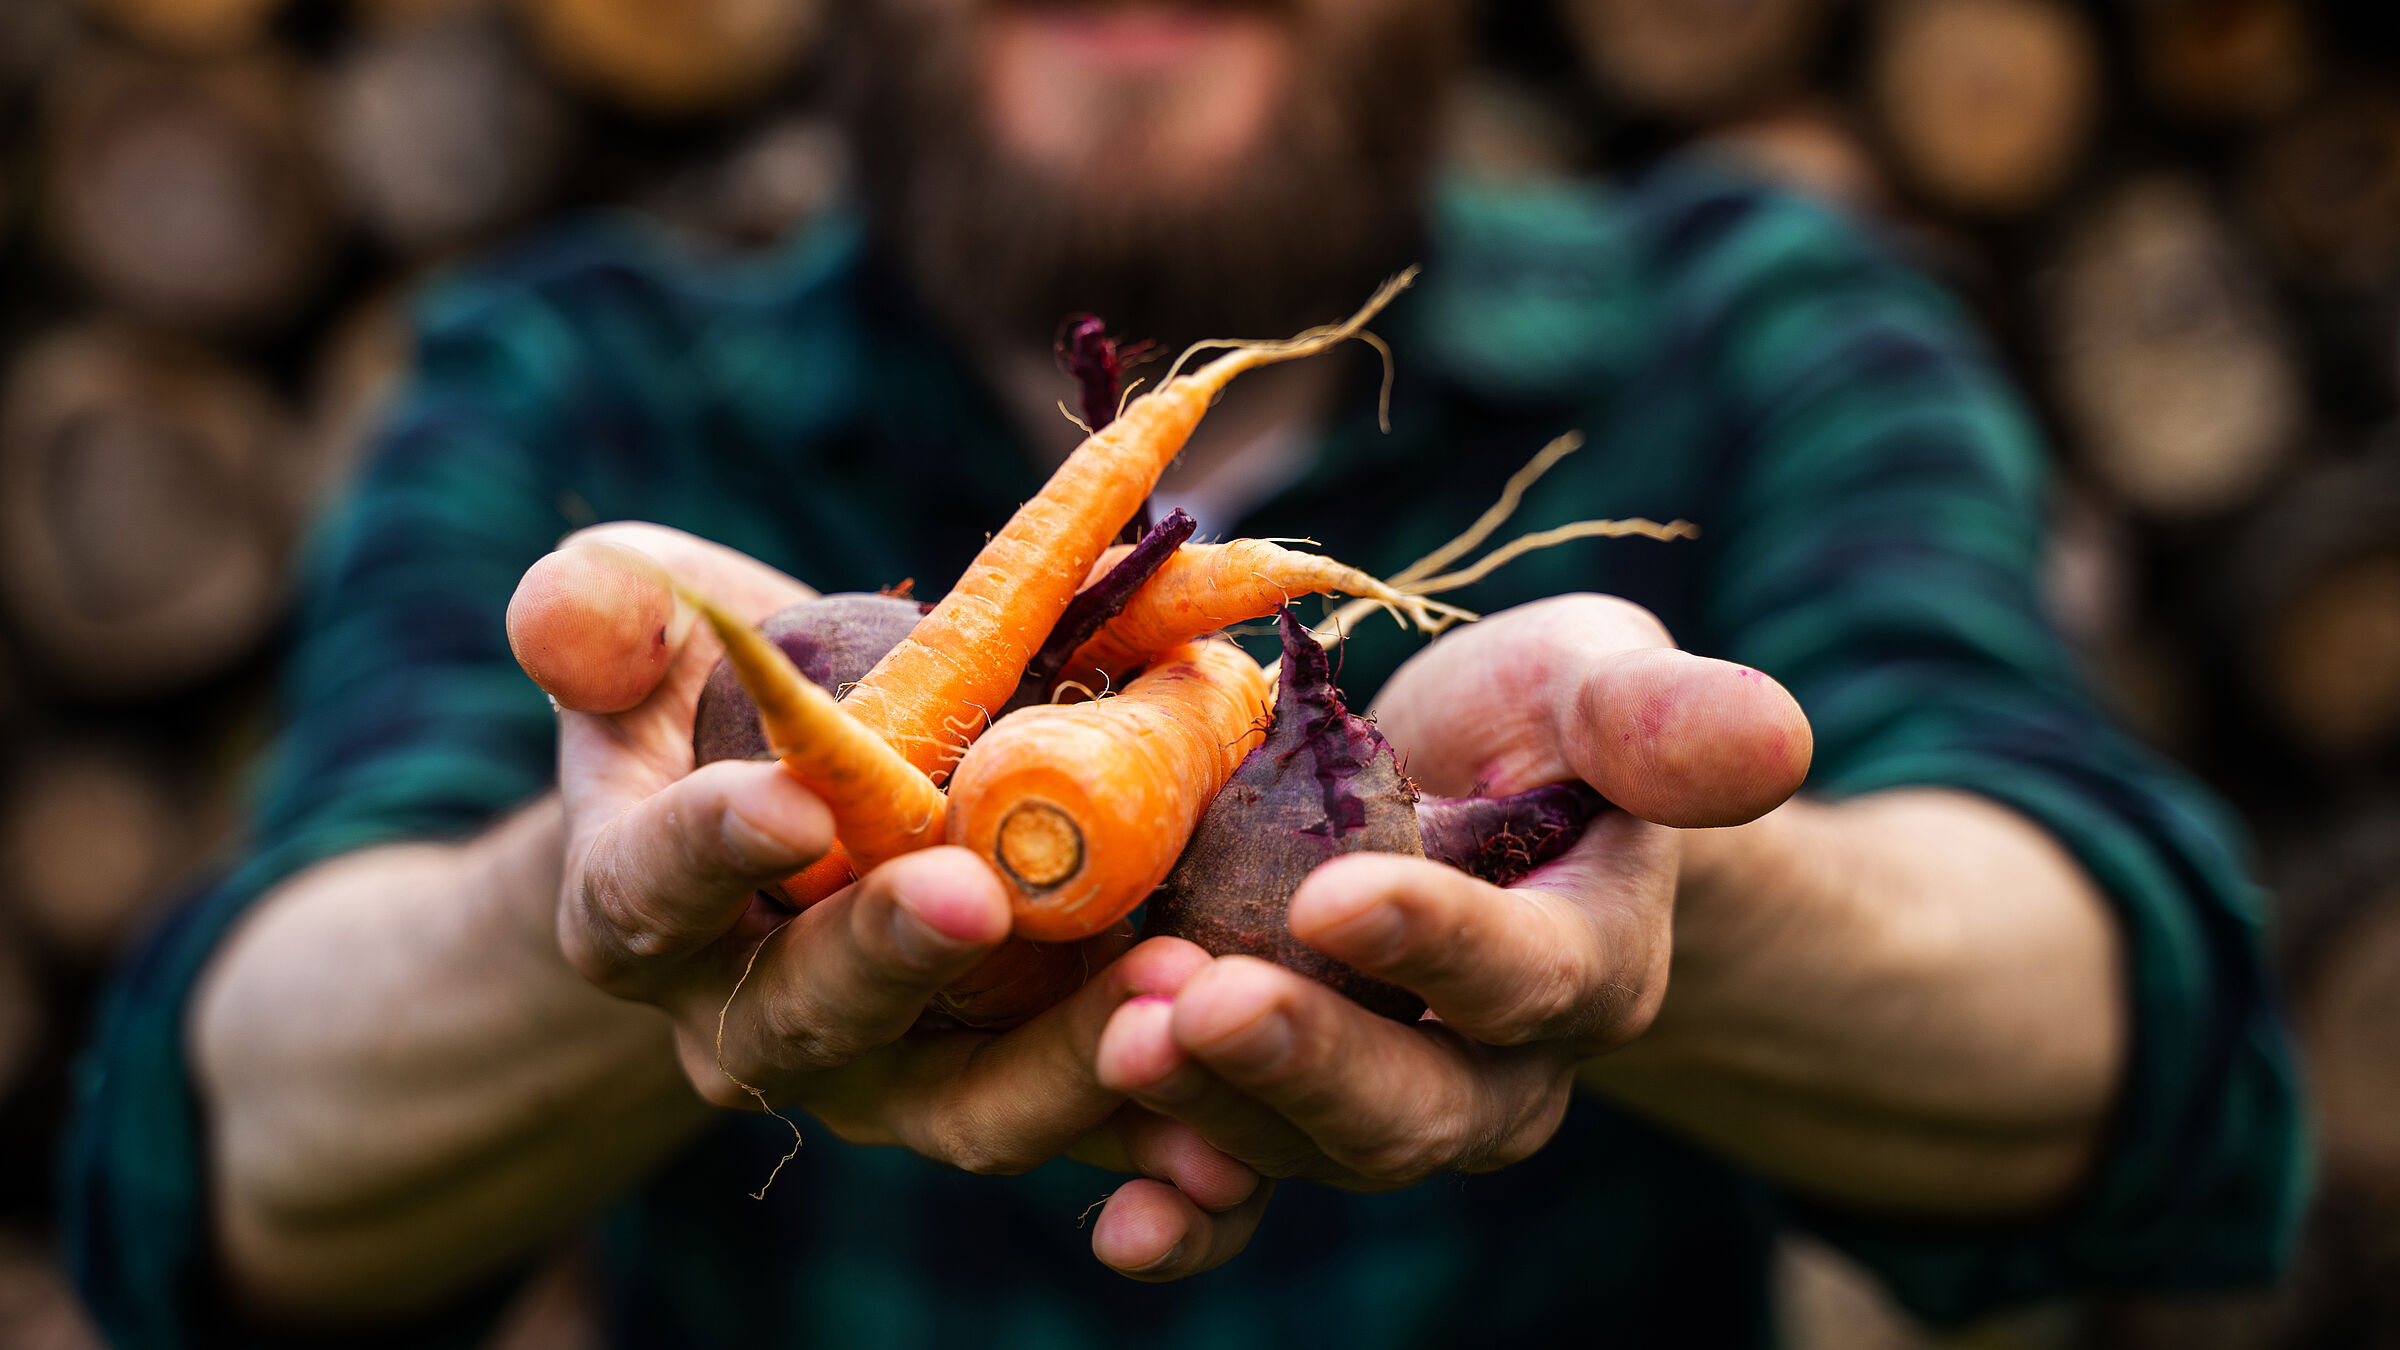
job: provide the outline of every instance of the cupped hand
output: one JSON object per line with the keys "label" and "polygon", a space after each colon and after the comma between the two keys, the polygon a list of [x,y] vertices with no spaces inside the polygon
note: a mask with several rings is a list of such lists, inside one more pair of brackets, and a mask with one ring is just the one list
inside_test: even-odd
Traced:
{"label": "cupped hand", "polygon": [[1267,1201],[1257,1173],[1203,1142],[1190,1127],[1130,1106],[1094,1074],[1099,1038],[1111,1014],[1131,999],[1172,996],[1209,958],[1190,944],[1160,939],[1123,952],[1094,948],[1095,976],[1061,1004],[1006,1034],[919,1026],[928,998],[973,968],[1008,936],[1011,916],[1002,886],[978,857],[943,847],[900,857],[796,916],[758,893],[827,852],[835,825],[824,805],[774,762],[723,761],[696,768],[690,741],[699,692],[720,650],[710,631],[616,550],[630,548],[753,619],[810,596],[806,586],[733,551],[664,527],[618,523],[581,532],[529,571],[509,609],[510,640],[521,662],[560,706],[560,787],[569,835],[556,927],[568,961],[603,990],[666,1010],[685,1073],[700,1096],[721,1107],[798,1106],[853,1143],[902,1145],[938,1161],[980,1173],[1020,1172],[1064,1153],[1151,1179],[1127,1184],[1094,1241],[1102,1260],[1127,1271],[1170,1277],[1207,1268],[1241,1248]]}
{"label": "cupped hand", "polygon": [[1755,670],[1674,651],[1663,627],[1638,607],[1601,596],[1566,596],[1510,610],[1436,642],[1398,671],[1377,708],[1378,724],[1430,791],[1497,795],[1580,777],[1618,805],[1596,817],[1577,846],[1507,891],[1430,860],[1354,853],[1320,866],[1290,900],[1288,925],[1309,946],[1425,997],[1429,1016],[1410,1025],[1375,1016],[1318,983],[1252,957],[1224,957],[1185,977],[1175,994],[1132,999],[1113,1012],[1099,1043],[1098,1080],[1152,1111],[1190,1123],[1209,1143],[1269,1176],[1299,1176],[1360,1190],[1406,1186],[1438,1172],[1490,1170],[1523,1159],[1547,1142],[1565,1115],[1576,1065],[1641,1035],[1665,998],[1682,827],[1737,825],[1779,805],[1805,777],[1812,742],[1804,715],[1783,688]]}

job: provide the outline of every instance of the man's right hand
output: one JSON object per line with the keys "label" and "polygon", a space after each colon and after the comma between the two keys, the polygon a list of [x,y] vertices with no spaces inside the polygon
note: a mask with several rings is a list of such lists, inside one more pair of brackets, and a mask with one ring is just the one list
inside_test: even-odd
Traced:
{"label": "man's right hand", "polygon": [[511,645],[560,706],[560,789],[569,832],[557,920],[560,945],[574,967],[603,990],[666,1010],[686,1077],[712,1104],[800,1106],[850,1142],[901,1146],[977,1173],[1018,1173],[1064,1153],[1156,1180],[1128,1183],[1094,1235],[1103,1262],[1141,1278],[1171,1278],[1207,1269],[1241,1250],[1268,1199],[1256,1173],[1204,1143],[1191,1128],[1138,1109],[1099,1085],[1094,1070],[1099,1036],[1118,1006],[1138,997],[1172,997],[1210,959],[1190,943],[1157,939],[1126,952],[1060,1005],[1007,1034],[916,1028],[929,997],[970,970],[1009,935],[1009,907],[996,877],[968,851],[940,847],[897,859],[794,917],[758,894],[827,851],[834,827],[826,807],[774,762],[722,761],[694,769],[690,735],[700,689],[720,647],[666,592],[612,565],[596,543],[635,548],[737,611],[758,618],[811,595],[802,584],[730,550],[664,527],[620,523],[583,531],[529,572],[509,610]]}

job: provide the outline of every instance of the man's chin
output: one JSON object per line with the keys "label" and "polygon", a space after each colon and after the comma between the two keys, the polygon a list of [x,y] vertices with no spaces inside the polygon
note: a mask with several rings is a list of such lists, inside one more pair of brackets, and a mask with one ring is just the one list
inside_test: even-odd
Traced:
{"label": "man's chin", "polygon": [[[1415,249],[1418,201],[1439,102],[1454,56],[1451,29],[1399,4],[1381,32],[1339,45],[1304,22],[1267,21],[1256,6],[1212,7],[1183,34],[1180,15],[1120,17],[1134,6],[1011,4],[1001,7],[1026,46],[999,62],[996,106],[978,106],[980,51],[970,25],[932,37],[919,25],[867,23],[850,108],[880,237],[934,307],[973,342],[1044,343],[1064,313],[1098,312],[1119,332],[1171,342],[1198,336],[1277,334],[1343,310]],[[1094,66],[1043,71],[1042,64],[1086,59],[1067,50],[1087,36],[1036,30],[1128,24],[1095,40],[1149,58],[1185,42],[1249,74],[1254,86],[1231,97],[1206,79],[1093,79]],[[1017,92],[1040,116],[1021,126],[1008,116],[1009,79],[1051,82]],[[870,5],[888,16],[906,5]]]}
{"label": "man's chin", "polygon": [[990,23],[978,54],[983,119],[993,150],[1048,178],[1076,178],[1107,192],[1133,195],[1168,205],[1192,209],[1229,190],[1240,162],[1273,152],[1269,140],[1292,122],[1301,38],[1295,26],[1247,9],[1146,6],[1005,8]]}

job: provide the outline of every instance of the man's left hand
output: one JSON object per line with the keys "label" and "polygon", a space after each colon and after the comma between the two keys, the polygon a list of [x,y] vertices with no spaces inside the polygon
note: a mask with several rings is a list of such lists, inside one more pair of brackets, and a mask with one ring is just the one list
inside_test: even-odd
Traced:
{"label": "man's left hand", "polygon": [[1665,997],[1682,826],[1724,826],[1757,817],[1790,795],[1805,774],[1811,747],[1807,722],[1787,692],[1757,671],[1674,651],[1662,626],[1638,607],[1599,596],[1568,596],[1509,611],[1432,646],[1397,673],[1378,710],[1379,724],[1430,790],[1500,794],[1579,777],[1623,808],[1602,813],[1573,850],[1507,891],[1430,861],[1378,854],[1349,855],[1321,866],[1291,899],[1288,924],[1310,946],[1424,997],[1432,1014],[1416,1024],[1390,1022],[1304,977],[1248,957],[1223,957],[1168,998],[1135,999],[1116,1011],[1099,1044],[1100,1081],[1154,1111],[1186,1121],[1213,1144],[1270,1176],[1299,1176],[1360,1190],[1405,1186],[1438,1172],[1500,1168],[1538,1151],[1563,1119],[1576,1065],[1641,1035]]}

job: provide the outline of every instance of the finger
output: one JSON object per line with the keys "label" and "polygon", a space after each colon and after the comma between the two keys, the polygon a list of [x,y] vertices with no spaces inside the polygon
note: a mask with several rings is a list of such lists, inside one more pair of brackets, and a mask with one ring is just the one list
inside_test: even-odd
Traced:
{"label": "finger", "polygon": [[1262,1179],[1255,1170],[1210,1145],[1190,1126],[1127,1102],[1119,1107],[1105,1125],[1070,1148],[1067,1156],[1106,1170],[1134,1173],[1170,1183],[1204,1209],[1222,1212],[1249,1198]]}
{"label": "finger", "polygon": [[[1008,935],[1009,911],[1005,893],[987,865],[964,849],[943,847],[908,854],[879,866],[847,890],[809,909],[766,940],[732,1000],[685,1010],[686,1017],[724,1013],[724,1035],[719,1051],[729,1072],[761,1086],[797,1074],[844,1065],[900,1037],[916,1021],[933,992],[973,967]],[[704,987],[695,993],[704,1001],[718,992]]]}
{"label": "finger", "polygon": [[663,990],[680,981],[680,964],[732,930],[757,890],[830,849],[834,823],[823,804],[776,764],[727,761],[709,765],[636,803],[599,828],[581,852],[579,876],[560,909],[560,940],[572,964],[596,985],[620,996],[656,1001]]}
{"label": "finger", "polygon": [[1591,664],[1572,697],[1559,703],[1558,740],[1574,773],[1615,803],[1642,819],[1681,828],[1713,828],[1747,823],[1788,800],[1804,780],[1813,754],[1813,731],[1795,699],[1777,681],[1749,667],[1668,649],[1626,651]]}
{"label": "finger", "polygon": [[[1576,777],[1558,742],[1555,711],[1592,663],[1629,650],[1672,647],[1667,631],[1647,610],[1617,598],[1586,594],[1555,597],[1506,610],[1448,634],[1416,652],[1397,670],[1378,697],[1373,716],[1386,737],[1407,753],[1410,775],[1429,790],[1445,794],[1504,793]],[[1459,717],[1461,707],[1477,710],[1474,717]]]}
{"label": "finger", "polygon": [[[1156,939],[1136,947],[1100,971],[1065,1001],[1019,1028],[996,1037],[975,1033],[910,1038],[892,1051],[873,1092],[885,1138],[961,1168],[980,1173],[1016,1173],[1057,1157],[1108,1122],[1123,1107],[1123,1095],[1101,1084],[1094,1070],[1098,1042],[1113,1013],[1130,999],[1170,995],[1211,961],[1204,951],[1178,939]],[[1202,1175],[1197,1160],[1168,1156],[1175,1143],[1139,1137],[1125,1143],[1127,1164],[1192,1169],[1192,1179],[1212,1194],[1231,1183],[1220,1174]],[[846,1093],[850,1086],[837,1074],[825,1085],[831,1093]]]}
{"label": "finger", "polygon": [[[1408,751],[1412,775],[1435,791],[1503,793],[1578,777],[1642,819],[1689,829],[1737,824],[1755,818],[1790,796],[1805,777],[1814,745],[1806,717],[1783,686],[1754,669],[1677,651],[1663,626],[1642,608],[1612,597],[1573,594],[1504,611],[1427,647],[1396,672],[1377,704],[1377,722],[1391,740]],[[1460,706],[1479,710],[1475,718],[1457,717]]]}
{"label": "finger", "polygon": [[1272,1197],[1272,1182],[1262,1186],[1248,1199],[1227,1213],[1213,1214],[1201,1208],[1176,1188],[1154,1180],[1136,1179],[1119,1188],[1106,1203],[1094,1228],[1093,1249],[1098,1260],[1128,1277],[1147,1282],[1166,1282],[1207,1271],[1238,1254],[1249,1243]]}
{"label": "finger", "polygon": [[1645,1030],[1663,995],[1669,954],[1677,841],[1671,832],[1615,811],[1596,816],[1582,842],[1518,889],[1504,890],[1446,865],[1397,855],[1361,853],[1334,859],[1315,870],[1294,893],[1287,915],[1291,932],[1309,945],[1364,972],[1420,994],[1445,1025],[1486,1044],[1513,1045],[1537,1040],[1569,1042],[1582,1054],[1602,1054]]}
{"label": "finger", "polygon": [[[598,713],[620,713],[640,705],[660,683],[697,631],[692,611],[674,598],[663,581],[669,571],[746,617],[758,618],[814,594],[805,585],[733,550],[666,527],[627,522],[581,530],[528,569],[508,604],[507,629],[512,650],[527,673],[566,710]],[[714,639],[701,639],[713,659]]]}
{"label": "finger", "polygon": [[1196,1059],[1175,1039],[1172,1002],[1165,1000],[1137,1000],[1122,1007],[1107,1026],[1096,1056],[1096,1071],[1103,1085],[1127,1095],[1146,1110],[1185,1122],[1213,1148],[1270,1177],[1302,1177],[1336,1184],[1352,1180],[1347,1170],[1331,1162],[1302,1130],[1255,1098],[1231,1086]]}
{"label": "finger", "polygon": [[[1435,1023],[1400,1024],[1368,1012],[1320,984],[1256,959],[1230,956],[1189,981],[1174,1003],[1173,1036],[1202,1067],[1300,1129],[1331,1160],[1372,1184],[1407,1185],[1443,1169],[1479,1170],[1520,1160],[1547,1140],[1563,1116],[1571,1058],[1546,1047],[1499,1049],[1474,1045]],[[1180,1109],[1175,1113],[1209,1134],[1207,1124]]]}
{"label": "finger", "polygon": [[1166,1181],[1204,1210],[1220,1212],[1234,1208],[1250,1198],[1262,1183],[1258,1172],[1212,1146],[1189,1125],[1130,1104],[1119,1109],[1115,1132],[1123,1141],[1132,1169],[1152,1178]]}

